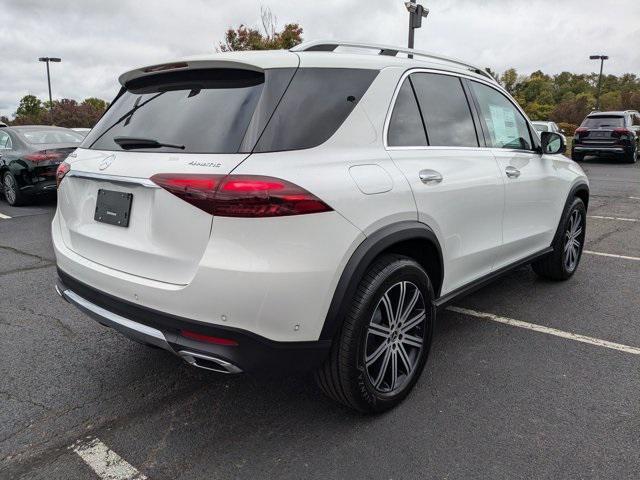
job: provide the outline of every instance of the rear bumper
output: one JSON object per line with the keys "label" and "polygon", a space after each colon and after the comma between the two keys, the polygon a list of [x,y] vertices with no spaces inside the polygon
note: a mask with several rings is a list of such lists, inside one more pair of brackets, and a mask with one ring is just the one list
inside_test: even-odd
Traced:
{"label": "rear bumper", "polygon": [[[98,322],[117,331],[135,341],[161,348],[179,356],[188,363],[197,367],[224,373],[287,373],[312,370],[321,365],[329,351],[331,341],[295,342],[276,342],[246,331],[206,324],[142,307],[111,296],[85,285],[58,269],[59,279],[55,288],[59,295]],[[188,330],[207,335],[234,340],[238,345],[221,345],[192,340],[180,335],[180,330]]]}
{"label": "rear bumper", "polygon": [[626,153],[630,149],[620,146],[583,146],[577,145],[573,147],[573,151],[578,153],[587,154],[622,154]]}

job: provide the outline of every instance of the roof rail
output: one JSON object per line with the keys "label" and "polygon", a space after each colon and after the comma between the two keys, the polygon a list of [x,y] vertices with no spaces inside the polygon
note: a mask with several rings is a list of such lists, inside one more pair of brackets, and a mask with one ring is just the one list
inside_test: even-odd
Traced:
{"label": "roof rail", "polygon": [[391,56],[395,56],[399,53],[403,53],[414,56],[437,60],[441,60],[461,66],[468,70],[483,76],[495,82],[497,81],[487,72],[483,69],[479,67],[460,60],[413,49],[380,44],[326,40],[316,40],[302,43],[290,49],[293,52],[311,51],[322,52],[333,52],[339,47],[347,47],[374,50],[378,50],[379,55]]}

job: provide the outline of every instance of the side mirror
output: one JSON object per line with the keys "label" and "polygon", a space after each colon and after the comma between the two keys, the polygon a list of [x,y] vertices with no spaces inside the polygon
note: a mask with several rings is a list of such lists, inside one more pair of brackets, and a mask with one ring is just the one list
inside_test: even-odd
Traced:
{"label": "side mirror", "polygon": [[565,153],[566,149],[565,143],[561,135],[557,133],[553,132],[541,132],[541,136],[542,150],[543,154],[548,154],[552,155]]}

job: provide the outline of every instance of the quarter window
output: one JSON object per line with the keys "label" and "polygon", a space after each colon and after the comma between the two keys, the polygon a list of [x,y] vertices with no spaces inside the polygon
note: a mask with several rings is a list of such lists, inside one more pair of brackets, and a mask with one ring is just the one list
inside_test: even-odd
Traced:
{"label": "quarter window", "polygon": [[472,114],[460,79],[454,76],[426,73],[415,73],[410,77],[414,87],[426,129],[429,146],[478,147],[478,140]]}
{"label": "quarter window", "polygon": [[529,129],[524,117],[507,97],[491,87],[472,81],[471,86],[479,104],[480,112],[488,131],[487,143],[489,147],[498,148],[532,150],[532,141]]}
{"label": "quarter window", "polygon": [[427,141],[425,132],[417,102],[412,88],[410,79],[406,78],[398,94],[389,124],[388,139],[389,146],[427,146]]}

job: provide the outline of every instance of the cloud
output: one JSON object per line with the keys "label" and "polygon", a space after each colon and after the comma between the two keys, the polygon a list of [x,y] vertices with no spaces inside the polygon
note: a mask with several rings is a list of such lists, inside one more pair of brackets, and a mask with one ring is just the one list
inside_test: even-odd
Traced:
{"label": "cloud", "polygon": [[[266,0],[262,3],[248,0],[139,0],[79,1],[71,0],[4,0],[0,36],[3,58],[0,74],[0,115],[12,115],[21,96],[31,93],[43,99],[47,97],[45,65],[36,60],[41,56],[59,56],[64,62],[51,65],[53,98],[83,98],[95,96],[110,100],[118,90],[117,76],[128,69],[194,54],[212,52],[228,27],[241,24],[258,25],[261,4],[270,6],[280,25],[296,21],[303,26],[305,39],[329,38],[401,45],[406,44],[408,18],[402,0],[325,0],[321,2]],[[440,0],[436,2],[424,1],[432,12],[416,35],[416,47],[459,58],[500,71],[513,66],[524,74],[540,69],[548,73],[595,71],[595,63],[588,60],[589,54],[604,53],[612,57],[605,66],[608,73],[640,72],[640,50],[635,46],[640,40],[640,2],[636,0],[613,0],[605,5],[599,0],[540,0],[536,2],[516,0]]]}

